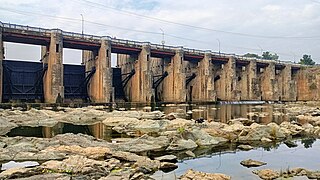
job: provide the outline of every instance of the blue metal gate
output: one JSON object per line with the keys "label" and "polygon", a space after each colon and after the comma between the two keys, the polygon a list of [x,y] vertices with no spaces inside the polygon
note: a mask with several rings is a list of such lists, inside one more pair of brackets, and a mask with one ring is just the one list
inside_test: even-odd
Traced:
{"label": "blue metal gate", "polygon": [[65,99],[83,99],[87,100],[88,99],[87,86],[85,82],[86,81],[86,77],[85,66],[81,65],[74,65],[64,64],[64,95]]}
{"label": "blue metal gate", "polygon": [[7,102],[11,100],[18,100],[22,101],[33,102],[37,100],[43,101],[43,76],[45,72],[46,68],[44,68],[42,63],[38,62],[12,61],[14,60],[4,60],[3,63],[3,102]]}

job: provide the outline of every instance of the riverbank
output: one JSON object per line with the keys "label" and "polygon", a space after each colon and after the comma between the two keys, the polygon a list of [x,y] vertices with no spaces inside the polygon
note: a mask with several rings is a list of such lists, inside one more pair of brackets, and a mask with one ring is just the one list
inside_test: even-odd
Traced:
{"label": "riverbank", "polygon": [[[220,122],[199,118],[189,120],[185,118],[190,114],[200,112],[205,108],[199,108],[184,112],[180,110],[168,113],[157,111],[150,112],[149,106],[138,111],[117,111],[107,112],[103,107],[95,106],[90,106],[82,108],[58,108],[54,110],[46,109],[39,110],[33,109],[27,111],[17,110],[0,110],[0,161],[4,163],[10,161],[39,161],[39,166],[27,168],[11,169],[1,172],[0,177],[3,178],[43,176],[52,177],[82,177],[90,179],[109,178],[139,179],[143,178],[148,179],[152,173],[159,170],[168,171],[177,168],[176,163],[169,160],[160,160],[154,159],[158,156],[175,154],[179,158],[196,158],[198,149],[220,149],[232,145],[241,150],[248,150],[278,142],[285,142],[289,145],[295,146],[293,139],[303,137],[320,138],[320,111],[316,104],[312,105],[296,104],[273,105],[275,109],[285,109],[285,111],[272,111],[272,116],[286,115],[284,122],[274,122],[258,124],[255,117],[271,116],[265,112],[248,112],[245,118],[230,119],[226,122]],[[100,130],[96,137],[82,134],[63,133],[63,124],[70,124],[78,126],[91,125],[98,125]],[[37,137],[12,136],[12,132],[25,127],[40,128],[47,138]],[[116,138],[104,139],[99,138],[101,134],[117,134],[124,138]]]}

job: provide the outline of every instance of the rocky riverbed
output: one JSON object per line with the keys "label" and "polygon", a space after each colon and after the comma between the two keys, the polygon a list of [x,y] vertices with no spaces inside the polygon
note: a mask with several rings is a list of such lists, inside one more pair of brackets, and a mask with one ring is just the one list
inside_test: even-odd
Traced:
{"label": "rocky riverbed", "polygon": [[[26,111],[16,109],[0,110],[0,162],[5,163],[11,161],[35,161],[40,164],[32,167],[7,168],[0,173],[0,179],[20,178],[39,179],[132,179],[153,179],[149,176],[157,170],[169,171],[176,168],[176,158],[172,154],[179,156],[192,158],[196,155],[193,150],[201,148],[222,148],[231,144],[242,150],[249,150],[257,147],[276,142],[285,142],[289,145],[295,146],[292,139],[299,137],[305,137],[320,138],[320,111],[317,105],[290,104],[288,105],[274,105],[283,108],[286,112],[274,111],[273,115],[282,114],[288,116],[287,121],[277,123],[259,124],[255,121],[254,116],[265,116],[265,114],[248,113],[245,118],[230,119],[225,123],[198,119],[190,120],[184,119],[185,115],[179,111],[166,114],[160,111],[147,112],[149,108],[139,111],[117,111],[107,112],[101,107],[69,108],[61,108],[57,111],[46,109],[41,110],[33,109]],[[100,124],[103,132],[104,128],[127,136],[125,138],[117,138],[109,141],[85,134],[62,133],[59,129],[61,122],[76,125],[89,125]],[[22,127],[39,127],[52,128],[50,138],[17,136],[9,137],[11,131]],[[189,170],[181,179],[189,179],[196,174],[209,178],[209,174]],[[219,179],[229,179],[227,175],[216,174]],[[262,177],[258,172],[253,172]],[[158,157],[165,155],[171,156]],[[277,178],[280,177],[279,172]]]}

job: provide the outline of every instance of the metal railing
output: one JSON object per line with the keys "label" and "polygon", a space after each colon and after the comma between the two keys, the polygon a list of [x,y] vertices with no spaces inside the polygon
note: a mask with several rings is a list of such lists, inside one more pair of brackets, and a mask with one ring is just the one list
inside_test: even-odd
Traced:
{"label": "metal railing", "polygon": [[242,60],[256,60],[270,62],[277,62],[285,64],[294,64],[298,65],[297,63],[290,61],[284,61],[278,60],[276,61],[263,59],[261,58],[246,57],[242,55],[231,54],[218,52],[213,52],[210,50],[202,50],[187,48],[180,46],[173,46],[157,44],[152,43],[148,42],[142,42],[130,40],[114,38],[112,38],[109,36],[100,36],[85,34],[71,32],[63,31],[59,29],[48,29],[37,27],[33,27],[15,24],[8,23],[4,23],[0,21],[0,27],[4,28],[20,30],[25,31],[30,31],[42,33],[50,33],[55,30],[61,32],[64,37],[69,37],[77,39],[95,41],[99,41],[103,39],[105,39],[110,40],[112,44],[118,45],[122,45],[141,48],[144,45],[148,45],[152,48],[150,49],[155,49],[167,51],[172,51],[181,50],[190,54],[203,55],[206,53],[211,53],[212,56],[216,56],[223,57],[227,58],[232,57]]}

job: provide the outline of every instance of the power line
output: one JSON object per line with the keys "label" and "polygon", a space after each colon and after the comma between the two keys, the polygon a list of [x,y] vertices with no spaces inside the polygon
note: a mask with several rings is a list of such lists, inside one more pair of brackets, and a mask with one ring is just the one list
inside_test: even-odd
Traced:
{"label": "power line", "polygon": [[187,27],[197,29],[222,33],[240,36],[255,38],[277,39],[309,39],[320,38],[320,36],[300,36],[302,37],[294,36],[272,36],[256,35],[243,33],[227,31],[214,29],[209,28],[205,27],[196,26],[188,24],[181,23],[167,20],[149,16],[144,15],[125,10],[120,9],[102,4],[86,0],[72,0],[75,1],[81,1],[85,3],[91,5],[89,6],[100,8],[104,7],[105,9],[114,10],[120,12],[122,12],[122,14],[131,15],[135,16],[140,17],[151,20],[154,20],[170,24],[172,24]]}
{"label": "power line", "polygon": [[[80,19],[64,17],[38,13],[35,12],[31,12],[16,10],[5,8],[1,8],[0,6],[0,10],[8,11],[9,12],[16,13],[22,15],[41,16],[45,16],[54,19],[58,19],[64,21],[69,21],[78,22],[79,20]],[[148,31],[138,30],[121,27],[94,22],[86,20],[84,21],[87,23],[88,23],[104,27],[114,28],[123,30],[149,34],[162,35],[162,33],[158,32],[154,32]],[[184,40],[211,45],[213,44],[212,42],[199,40],[182,37],[170,34],[166,34],[166,36],[178,39]],[[228,45],[227,47],[231,48],[242,49],[251,50],[256,51],[261,49],[256,48],[252,48],[237,46]],[[289,56],[289,54],[285,53],[277,52],[277,54],[282,55]]]}

